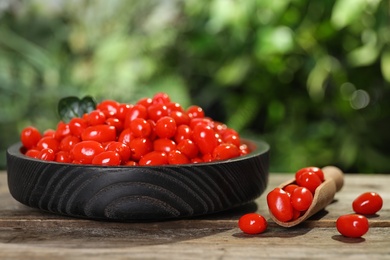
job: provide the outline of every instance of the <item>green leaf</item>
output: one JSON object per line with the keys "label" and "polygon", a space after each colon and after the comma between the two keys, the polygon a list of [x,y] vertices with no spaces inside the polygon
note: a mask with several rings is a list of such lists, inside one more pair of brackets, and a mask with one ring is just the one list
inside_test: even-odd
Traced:
{"label": "green leaf", "polygon": [[381,59],[381,71],[383,76],[387,82],[390,82],[390,49],[388,49],[382,54]]}
{"label": "green leaf", "polygon": [[77,97],[72,96],[70,97],[63,98],[59,101],[58,106],[58,113],[60,117],[64,122],[68,122],[73,118],[77,117],[81,117],[86,113],[88,113],[96,109],[96,103],[95,101],[92,97],[88,96],[83,97],[85,98],[80,99]]}
{"label": "green leaf", "polygon": [[379,48],[374,44],[376,43],[370,43],[365,45],[364,45],[355,49],[349,53],[348,52],[347,58],[348,62],[353,66],[359,67],[360,66],[367,66],[371,65],[377,60],[379,53]]}
{"label": "green leaf", "polygon": [[364,0],[337,0],[337,1],[334,6],[332,12],[331,21],[336,28],[340,29],[351,24],[361,17],[361,15],[365,9],[368,1]]}
{"label": "green leaf", "polygon": [[238,58],[228,62],[219,69],[216,75],[216,77],[217,81],[224,85],[230,85],[239,84],[245,77],[250,68],[250,62],[248,58],[244,57],[240,57]]}
{"label": "green leaf", "polygon": [[275,54],[286,54],[294,48],[294,33],[289,27],[285,26],[279,26],[275,27],[264,28],[260,30],[257,35],[256,51],[256,55],[261,59],[265,56]]}

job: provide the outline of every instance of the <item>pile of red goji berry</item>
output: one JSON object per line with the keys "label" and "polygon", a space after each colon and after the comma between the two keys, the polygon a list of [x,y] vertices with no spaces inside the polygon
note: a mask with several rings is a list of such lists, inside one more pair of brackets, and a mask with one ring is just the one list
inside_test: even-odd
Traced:
{"label": "pile of red goji berry", "polygon": [[74,117],[68,122],[60,121],[55,129],[49,129],[41,133],[37,128],[30,126],[23,129],[21,133],[22,151],[28,156],[38,159],[63,163],[106,165],[114,166],[119,165],[125,165],[130,166],[180,164],[198,163],[225,160],[248,154],[250,151],[247,145],[241,142],[240,135],[233,129],[222,123],[205,116],[204,110],[200,106],[193,105],[185,109],[178,103],[172,101],[166,93],[157,93],[151,98],[142,98],[134,104],[120,103],[113,100],[104,100],[96,105],[96,109],[79,117]]}

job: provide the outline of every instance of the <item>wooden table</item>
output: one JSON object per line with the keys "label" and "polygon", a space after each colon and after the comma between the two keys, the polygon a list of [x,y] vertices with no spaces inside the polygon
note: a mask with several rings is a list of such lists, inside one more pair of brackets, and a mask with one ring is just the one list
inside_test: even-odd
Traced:
{"label": "wooden table", "polygon": [[[280,227],[270,220],[265,201],[265,193],[253,203],[228,212],[191,219],[146,223],[118,223],[76,219],[54,215],[26,207],[13,199],[8,190],[6,172],[0,172],[0,259],[56,259],[215,259],[260,259],[283,258],[370,259],[390,259],[390,175],[368,175],[346,174],[344,187],[336,196],[336,201],[301,225],[289,229]],[[351,205],[354,198],[366,191],[376,191],[384,198],[384,205],[378,215],[369,219],[371,227],[368,233],[359,239],[349,239],[339,235],[335,227],[335,222],[338,216],[352,212]],[[265,233],[257,235],[244,235],[237,226],[238,218],[246,213],[255,211],[262,213],[269,221],[269,227]],[[267,192],[280,183],[291,178],[292,174],[271,174]]]}

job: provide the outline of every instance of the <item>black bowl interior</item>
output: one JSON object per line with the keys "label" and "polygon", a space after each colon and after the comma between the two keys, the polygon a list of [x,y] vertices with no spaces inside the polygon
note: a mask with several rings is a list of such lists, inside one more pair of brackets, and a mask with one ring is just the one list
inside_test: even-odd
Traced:
{"label": "black bowl interior", "polygon": [[197,164],[157,166],[120,166],[114,167],[86,165],[67,164],[43,161],[30,158],[21,153],[21,143],[13,144],[7,151],[7,164],[8,184],[11,195],[19,202],[31,207],[58,214],[81,218],[123,221],[154,220],[172,219],[196,216],[214,213],[233,208],[254,200],[264,192],[268,182],[269,156],[269,146],[266,142],[245,140],[252,150],[251,154],[225,161]]}

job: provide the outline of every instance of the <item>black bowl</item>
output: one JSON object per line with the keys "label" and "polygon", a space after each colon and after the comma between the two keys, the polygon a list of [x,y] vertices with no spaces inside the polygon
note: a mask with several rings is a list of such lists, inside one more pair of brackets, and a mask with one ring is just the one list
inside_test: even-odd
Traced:
{"label": "black bowl", "polygon": [[250,154],[229,160],[209,163],[178,165],[150,166],[119,166],[113,167],[103,166],[68,164],[43,161],[30,158],[21,153],[21,143],[13,144],[7,151],[7,162],[8,184],[11,195],[18,201],[28,206],[57,214],[81,218],[123,221],[158,220],[181,218],[210,214],[234,208],[252,201],[263,193],[268,183],[269,155],[269,145],[263,141],[258,142],[245,140],[252,150]]}

